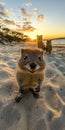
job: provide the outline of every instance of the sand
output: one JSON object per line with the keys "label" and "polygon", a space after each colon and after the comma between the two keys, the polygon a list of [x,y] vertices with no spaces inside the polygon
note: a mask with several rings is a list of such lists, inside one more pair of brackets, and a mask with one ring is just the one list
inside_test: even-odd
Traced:
{"label": "sand", "polygon": [[20,52],[20,48],[24,46],[28,46],[28,44],[25,45],[5,46],[0,45],[0,130],[65,130],[65,51],[65,46],[62,48],[54,46],[53,49],[52,54],[48,55],[49,54],[44,54],[44,56],[46,63],[46,70],[44,83],[42,88],[41,89],[40,93],[40,97],[37,99],[36,100],[30,92],[29,92],[24,96],[20,103],[16,103],[14,99],[18,93],[18,85],[16,81],[15,74],[16,70],[16,66],[19,56]]}

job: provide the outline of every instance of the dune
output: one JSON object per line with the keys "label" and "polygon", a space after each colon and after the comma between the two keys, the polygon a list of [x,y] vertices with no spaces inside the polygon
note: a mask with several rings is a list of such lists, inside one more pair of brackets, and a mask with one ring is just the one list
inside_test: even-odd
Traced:
{"label": "dune", "polygon": [[[17,64],[20,52],[20,48],[26,46],[28,47],[28,44],[23,45],[19,44],[21,45],[9,46],[4,46],[0,45],[0,130],[65,130],[65,56],[64,45],[63,48],[59,48],[55,46],[55,48],[53,45],[53,49],[52,54],[44,54],[45,61],[46,63],[46,67],[45,78],[44,83],[41,89],[39,98],[37,99],[34,98],[31,92],[28,92],[22,99],[20,103],[16,103],[15,100],[15,98],[18,93],[18,85],[15,77],[16,71],[16,64]],[[29,46],[34,47],[34,46],[35,45],[29,44]]]}

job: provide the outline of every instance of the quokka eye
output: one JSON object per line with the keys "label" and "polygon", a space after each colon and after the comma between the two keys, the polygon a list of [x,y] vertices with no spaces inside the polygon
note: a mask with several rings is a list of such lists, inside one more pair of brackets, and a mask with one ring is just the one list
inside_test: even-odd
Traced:
{"label": "quokka eye", "polygon": [[41,57],[39,55],[38,59],[41,61]]}
{"label": "quokka eye", "polygon": [[25,56],[24,59],[25,60],[29,57],[27,56]]}

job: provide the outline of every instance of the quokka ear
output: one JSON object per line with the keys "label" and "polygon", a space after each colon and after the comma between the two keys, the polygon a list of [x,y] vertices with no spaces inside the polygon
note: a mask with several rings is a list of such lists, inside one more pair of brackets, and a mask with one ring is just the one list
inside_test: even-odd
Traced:
{"label": "quokka ear", "polygon": [[24,51],[24,50],[22,47],[21,52],[22,55]]}
{"label": "quokka ear", "polygon": [[42,37],[44,35],[39,35]]}

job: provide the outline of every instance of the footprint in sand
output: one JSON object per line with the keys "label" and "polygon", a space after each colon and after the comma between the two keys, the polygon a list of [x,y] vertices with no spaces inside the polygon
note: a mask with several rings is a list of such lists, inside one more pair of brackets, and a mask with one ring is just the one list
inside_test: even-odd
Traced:
{"label": "footprint in sand", "polygon": [[16,68],[15,61],[13,60],[8,61],[7,63],[11,69],[15,69]]}
{"label": "footprint in sand", "polygon": [[63,66],[59,66],[58,68],[63,74],[65,71],[65,66],[61,65]]}
{"label": "footprint in sand", "polygon": [[1,56],[0,59],[5,62],[10,60],[10,57],[6,56]]}
{"label": "footprint in sand", "polygon": [[65,103],[65,85],[60,87],[56,90],[56,91],[59,96],[60,99],[62,103]]}
{"label": "footprint in sand", "polygon": [[63,107],[62,106],[61,102],[58,97],[54,89],[51,85],[48,85],[45,87],[44,94],[45,101],[49,108],[50,107],[52,109],[59,110]]}
{"label": "footprint in sand", "polygon": [[58,64],[60,63],[56,62],[53,64],[57,67],[60,65]]}
{"label": "footprint in sand", "polygon": [[[11,127],[14,123],[20,119],[20,114],[14,107],[10,106],[6,106],[6,108],[5,106],[0,115],[0,129],[2,130],[6,130]],[[11,105],[13,105],[12,103]]]}
{"label": "footprint in sand", "polygon": [[0,96],[0,111],[2,109],[3,105],[2,98]]}
{"label": "footprint in sand", "polygon": [[13,100],[16,95],[18,92],[18,87],[16,82],[14,78],[11,82],[11,79],[7,80],[4,82],[5,83],[1,85],[0,90],[0,95],[3,96],[4,99],[6,96],[6,100],[10,100],[8,99]]}
{"label": "footprint in sand", "polygon": [[47,130],[47,126],[44,119],[39,119],[34,129],[35,130]]}
{"label": "footprint in sand", "polygon": [[3,70],[1,70],[0,73],[0,80],[7,79],[10,77],[10,74]]}
{"label": "footprint in sand", "polygon": [[55,117],[50,123],[49,121],[49,129],[52,130],[65,130],[65,106],[64,106],[61,111],[61,115],[60,113],[59,117]]}
{"label": "footprint in sand", "polygon": [[49,68],[46,70],[46,77],[49,78],[53,78],[51,77],[55,76],[55,71]]}
{"label": "footprint in sand", "polygon": [[50,122],[53,120],[54,114],[51,110],[48,110],[46,113],[46,119],[49,123]]}

